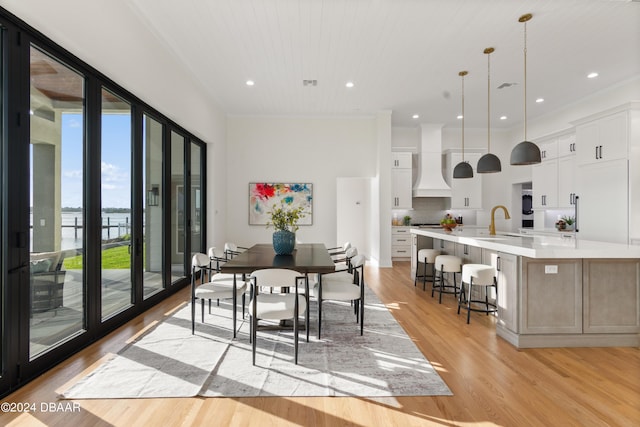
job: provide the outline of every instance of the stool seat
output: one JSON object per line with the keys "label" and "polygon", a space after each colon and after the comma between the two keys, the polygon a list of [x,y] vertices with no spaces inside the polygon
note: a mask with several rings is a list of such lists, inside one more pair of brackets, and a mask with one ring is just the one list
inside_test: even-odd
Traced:
{"label": "stool seat", "polygon": [[[488,295],[488,291],[490,287],[494,288],[497,296],[497,292],[496,269],[492,266],[481,264],[466,264],[462,266],[462,277],[460,293],[458,304],[458,313],[459,315],[461,306],[467,310],[467,323],[470,323],[470,315],[471,311],[483,312],[487,314],[497,312],[497,308],[496,304],[489,302]],[[484,287],[484,300],[472,299],[473,286],[480,286]],[[471,305],[472,303],[478,304],[482,304],[486,307],[482,308]],[[468,292],[465,296],[465,284],[468,285]]]}
{"label": "stool seat", "polygon": [[489,286],[493,285],[493,281],[495,276],[495,268],[491,266],[482,264],[464,264],[462,267],[462,281],[466,283],[470,283],[472,277],[473,279],[473,284],[476,285]]}
{"label": "stool seat", "polygon": [[[441,274],[434,279],[432,290],[432,297],[434,296],[434,292],[437,290],[439,294],[439,303],[441,303],[443,293],[451,293],[457,296],[458,291],[458,287],[456,283],[456,274],[461,272],[462,268],[462,261],[460,257],[449,255],[439,255],[435,257],[434,265],[435,271]],[[453,273],[453,284],[446,284],[444,276],[445,273]]]}
{"label": "stool seat", "polygon": [[435,260],[435,267],[437,271],[440,271],[453,273],[457,273],[461,272],[461,268],[462,264],[461,258],[456,256],[450,255],[438,255]]}
{"label": "stool seat", "polygon": [[[423,291],[426,290],[426,282],[427,278],[430,278],[433,282],[435,274],[433,267],[436,257],[442,253],[434,249],[425,248],[419,250],[417,254],[417,262],[415,275],[414,280],[414,288],[417,284],[417,280],[422,278],[423,284]],[[432,274],[429,276],[427,274],[427,267],[428,263],[432,265]],[[424,264],[423,274],[419,273],[420,268],[420,264]]]}

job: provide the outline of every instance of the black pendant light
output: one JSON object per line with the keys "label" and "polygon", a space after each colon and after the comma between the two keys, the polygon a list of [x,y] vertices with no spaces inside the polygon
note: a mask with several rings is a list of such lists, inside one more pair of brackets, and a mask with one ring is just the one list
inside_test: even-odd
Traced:
{"label": "black pendant light", "polygon": [[511,152],[510,163],[512,165],[527,165],[536,164],[541,162],[541,153],[539,147],[534,143],[527,140],[527,66],[527,44],[526,23],[532,18],[532,14],[526,14],[519,17],[519,22],[524,23],[524,105],[524,140],[516,145]]}
{"label": "black pendant light", "polygon": [[501,171],[501,163],[498,157],[490,153],[490,141],[491,137],[490,116],[490,91],[491,87],[490,82],[490,54],[496,50],[492,47],[484,49],[484,53],[487,54],[488,70],[487,76],[488,76],[487,118],[488,117],[487,123],[488,141],[488,152],[479,159],[477,166],[477,173],[495,173]]}
{"label": "black pendant light", "polygon": [[462,84],[462,161],[456,165],[453,171],[453,178],[473,178],[473,168],[469,163],[465,161],[464,148],[464,122],[465,118],[464,103],[464,77],[469,73],[466,71],[460,71],[457,75],[461,76]]}

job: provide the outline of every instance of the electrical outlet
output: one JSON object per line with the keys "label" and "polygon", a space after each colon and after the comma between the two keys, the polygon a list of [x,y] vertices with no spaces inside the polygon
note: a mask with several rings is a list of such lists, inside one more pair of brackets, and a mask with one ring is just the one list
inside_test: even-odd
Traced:
{"label": "electrical outlet", "polygon": [[557,274],[558,272],[558,266],[556,265],[545,265],[545,274]]}

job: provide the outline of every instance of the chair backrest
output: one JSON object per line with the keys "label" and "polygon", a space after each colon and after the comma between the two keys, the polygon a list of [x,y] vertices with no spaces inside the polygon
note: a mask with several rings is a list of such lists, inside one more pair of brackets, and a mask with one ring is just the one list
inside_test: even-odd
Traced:
{"label": "chair backrest", "polygon": [[355,283],[364,284],[364,268],[366,261],[366,259],[364,255],[361,254],[356,256],[351,259],[351,266],[354,271],[355,276],[354,281]]}
{"label": "chair backrest", "polygon": [[296,287],[297,283],[296,280],[304,275],[294,270],[273,268],[274,269],[263,269],[254,271],[251,275],[252,283],[258,287],[275,287],[279,288],[286,287]]}
{"label": "chair backrest", "polygon": [[343,246],[343,250],[346,251],[350,248],[351,248],[351,244],[348,240],[347,242],[345,242]]}
{"label": "chair backrest", "polygon": [[236,252],[237,250],[237,245],[233,243],[229,242],[226,242],[224,248],[225,252],[227,251],[231,251]]}
{"label": "chair backrest", "polygon": [[345,255],[346,258],[349,259],[355,257],[358,253],[357,248],[355,247],[350,247],[350,248],[346,250]]}
{"label": "chair backrest", "polygon": [[224,258],[224,251],[216,247],[210,247],[208,250],[208,254],[210,258]]}
{"label": "chair backrest", "polygon": [[194,273],[198,271],[204,267],[208,268],[210,264],[210,257],[203,253],[195,253],[192,258],[192,270]]}

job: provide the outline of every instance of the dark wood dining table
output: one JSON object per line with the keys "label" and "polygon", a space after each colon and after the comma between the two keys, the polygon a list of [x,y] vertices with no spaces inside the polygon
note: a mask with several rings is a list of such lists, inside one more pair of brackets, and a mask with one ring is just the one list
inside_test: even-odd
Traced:
{"label": "dark wood dining table", "polygon": [[256,244],[220,266],[223,273],[250,274],[254,271],[262,269],[279,268],[290,269],[305,274],[318,273],[318,320],[317,337],[320,338],[322,282],[322,274],[335,272],[335,265],[325,245],[321,243],[310,243],[306,244],[297,244],[292,255],[276,255],[271,244]]}

